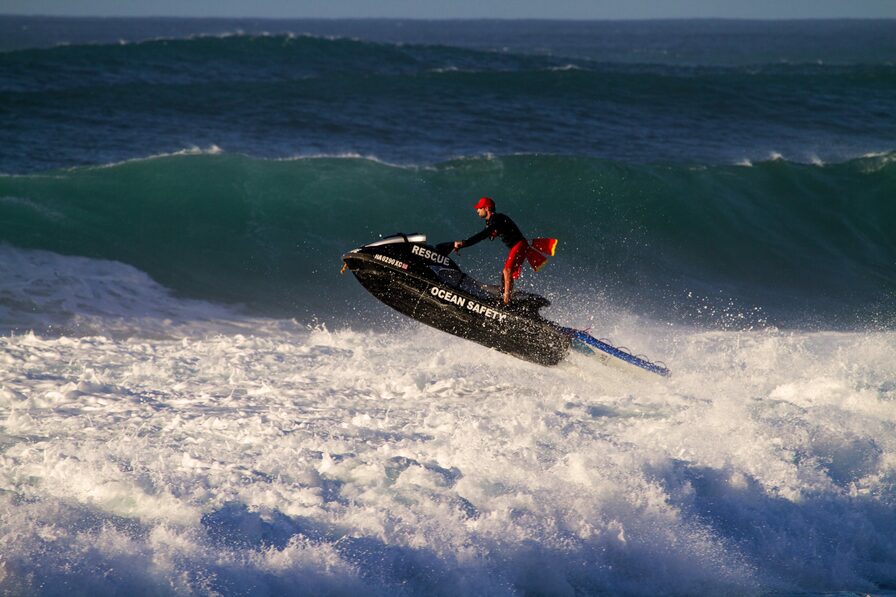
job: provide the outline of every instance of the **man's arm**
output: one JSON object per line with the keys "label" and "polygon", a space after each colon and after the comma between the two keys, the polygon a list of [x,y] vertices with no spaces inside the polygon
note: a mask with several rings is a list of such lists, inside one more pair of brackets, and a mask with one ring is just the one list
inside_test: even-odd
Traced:
{"label": "man's arm", "polygon": [[483,240],[491,235],[493,231],[490,224],[486,228],[467,239],[462,241],[454,241],[455,250],[465,247],[469,247],[474,245]]}
{"label": "man's arm", "polygon": [[463,246],[466,247],[472,246],[483,240],[491,235],[493,231],[490,225],[485,228],[479,232],[475,234],[468,239],[463,241]]}

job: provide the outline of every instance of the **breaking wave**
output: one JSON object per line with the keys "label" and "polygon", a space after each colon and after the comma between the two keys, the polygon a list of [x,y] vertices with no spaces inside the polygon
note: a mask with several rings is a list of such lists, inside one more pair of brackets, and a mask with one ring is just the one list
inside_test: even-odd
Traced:
{"label": "breaking wave", "polygon": [[[265,160],[218,152],[208,152],[176,154],[97,167],[67,169],[39,175],[0,176],[0,241],[19,247],[118,261],[134,266],[169,288],[188,297],[243,304],[257,313],[334,319],[348,315],[359,291],[337,276],[342,252],[395,231],[427,233],[433,242],[466,237],[482,225],[470,208],[476,196],[488,194],[532,236],[555,235],[561,241],[558,257],[541,274],[524,276],[524,282],[563,305],[596,294],[637,313],[716,326],[765,324],[832,327],[891,326],[896,275],[896,242],[887,223],[896,221],[896,163],[891,153],[830,165],[797,164],[780,159],[744,166],[632,165],[590,158],[528,155],[458,159],[425,167],[398,166],[360,157]],[[463,252],[457,259],[480,278],[492,277],[500,246]]]}

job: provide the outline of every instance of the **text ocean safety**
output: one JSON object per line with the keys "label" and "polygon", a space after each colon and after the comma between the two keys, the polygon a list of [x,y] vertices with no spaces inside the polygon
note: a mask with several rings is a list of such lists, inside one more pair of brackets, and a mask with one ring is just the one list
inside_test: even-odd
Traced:
{"label": "text ocean safety", "polygon": [[454,304],[461,308],[465,308],[470,311],[481,315],[484,317],[502,322],[506,319],[507,315],[499,312],[493,309],[441,288],[435,287],[431,287],[430,294],[446,302]]}

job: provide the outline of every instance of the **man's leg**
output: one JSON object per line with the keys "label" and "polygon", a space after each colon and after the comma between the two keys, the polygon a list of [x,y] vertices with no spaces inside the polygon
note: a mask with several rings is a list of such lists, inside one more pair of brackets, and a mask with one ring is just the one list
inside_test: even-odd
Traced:
{"label": "man's leg", "polygon": [[512,273],[510,268],[505,268],[502,273],[503,277],[504,287],[504,303],[509,304],[513,286],[513,278]]}

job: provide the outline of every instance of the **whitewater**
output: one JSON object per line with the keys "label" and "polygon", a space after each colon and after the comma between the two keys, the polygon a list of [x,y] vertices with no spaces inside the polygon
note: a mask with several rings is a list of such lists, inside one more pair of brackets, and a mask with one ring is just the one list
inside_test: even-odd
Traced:
{"label": "whitewater", "polygon": [[618,315],[604,332],[666,359],[675,374],[669,379],[636,379],[578,356],[558,368],[538,367],[417,325],[381,330],[311,328],[296,321],[253,317],[233,309],[175,297],[144,274],[120,263],[4,247],[2,304],[5,321],[38,310],[59,329],[0,337],[0,446],[0,518],[0,585],[5,593],[318,594],[755,594],[783,591],[880,591],[896,579],[896,475],[896,334],[889,332],[706,331]]}
{"label": "whitewater", "polygon": [[[896,595],[896,147],[896,21],[431,22],[0,18],[0,595]],[[576,353],[556,367],[537,366],[423,326],[392,311],[339,271],[344,252],[393,232],[425,233],[433,244],[468,237],[482,226],[471,207],[481,195],[491,195],[529,237],[559,237],[558,253],[541,273],[524,272],[518,286],[552,301],[542,315],[668,365],[672,376],[632,375]],[[454,255],[465,272],[491,284],[506,253],[497,242]]]}

